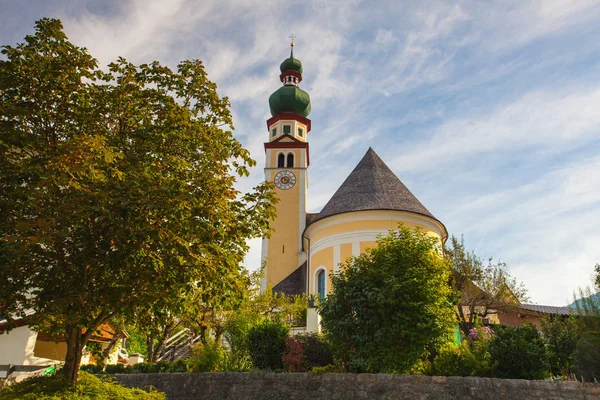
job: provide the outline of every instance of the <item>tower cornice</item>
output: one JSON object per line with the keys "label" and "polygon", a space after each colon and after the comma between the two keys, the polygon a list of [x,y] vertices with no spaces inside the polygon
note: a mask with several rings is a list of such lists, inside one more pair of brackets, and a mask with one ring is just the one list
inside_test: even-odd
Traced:
{"label": "tower cornice", "polygon": [[311,120],[305,117],[298,113],[289,111],[291,112],[282,112],[274,116],[267,120],[267,129],[275,123],[281,120],[295,120],[305,125],[306,125],[307,133],[311,131]]}

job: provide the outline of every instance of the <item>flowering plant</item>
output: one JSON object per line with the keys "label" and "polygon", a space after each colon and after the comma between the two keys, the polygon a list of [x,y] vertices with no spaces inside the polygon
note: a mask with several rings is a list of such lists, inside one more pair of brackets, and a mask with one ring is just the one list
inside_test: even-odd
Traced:
{"label": "flowering plant", "polygon": [[303,349],[302,345],[299,341],[292,337],[288,337],[286,340],[287,353],[282,358],[282,360],[286,366],[289,371],[294,372],[305,372],[304,360]]}

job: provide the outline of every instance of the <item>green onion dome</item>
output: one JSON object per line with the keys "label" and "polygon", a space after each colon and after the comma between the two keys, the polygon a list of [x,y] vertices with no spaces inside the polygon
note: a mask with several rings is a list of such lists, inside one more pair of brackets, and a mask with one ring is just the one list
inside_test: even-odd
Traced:
{"label": "green onion dome", "polygon": [[311,110],[310,98],[309,94],[298,87],[293,85],[288,86],[282,86],[269,97],[269,104],[272,117],[273,116],[285,111],[295,112],[307,118]]}
{"label": "green onion dome", "polygon": [[281,73],[283,73],[287,71],[295,71],[301,74],[302,74],[303,70],[301,61],[293,57],[293,51],[289,58],[286,59],[281,63],[280,68]]}

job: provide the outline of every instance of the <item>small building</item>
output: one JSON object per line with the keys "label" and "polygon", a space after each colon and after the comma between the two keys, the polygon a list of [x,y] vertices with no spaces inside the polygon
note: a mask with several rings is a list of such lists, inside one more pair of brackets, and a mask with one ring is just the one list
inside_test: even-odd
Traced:
{"label": "small building", "polygon": [[[60,337],[53,338],[46,334],[32,330],[28,325],[26,319],[21,319],[10,321],[0,320],[0,342],[0,365],[39,365],[44,366],[58,364],[64,361],[67,349],[65,339]],[[116,333],[114,328],[108,324],[103,324],[98,329],[96,333],[90,337],[90,342],[100,343],[103,349],[106,349]],[[117,364],[121,345],[121,340],[115,346],[115,350],[111,352],[107,364]],[[90,353],[84,350],[81,365],[90,363]]]}
{"label": "small building", "polygon": [[541,326],[541,319],[546,316],[565,318],[571,316],[575,316],[580,314],[577,309],[566,307],[526,304],[523,304],[503,310],[498,313],[498,323],[505,326],[522,326],[527,323],[532,324],[538,328]]}

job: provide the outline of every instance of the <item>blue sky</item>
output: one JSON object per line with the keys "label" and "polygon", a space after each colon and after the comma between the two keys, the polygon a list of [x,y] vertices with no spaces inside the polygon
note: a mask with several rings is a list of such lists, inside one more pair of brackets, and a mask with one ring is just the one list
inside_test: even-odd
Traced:
{"label": "blue sky", "polygon": [[[263,144],[267,139],[268,96],[280,86],[278,64],[289,55],[289,33],[297,35],[295,54],[304,64],[302,88],[310,93],[312,101],[311,161],[308,211],[319,211],[371,146],[430,211],[447,226],[449,233],[464,236],[467,247],[483,258],[493,257],[507,263],[513,275],[528,287],[532,303],[554,305],[571,303],[573,289],[588,285],[594,265],[600,258],[600,2],[583,0],[491,1],[357,1],[321,0],[308,1],[136,0],[0,0],[0,44],[14,44],[33,31],[34,20],[44,17],[60,18],[71,41],[85,47],[104,65],[122,56],[135,63],[157,60],[174,67],[180,60],[196,58],[205,61],[210,78],[218,84],[220,94],[230,96],[237,135],[258,162],[250,178],[239,183],[240,190],[248,190],[263,178],[264,153]],[[246,264],[256,268],[260,261],[260,240],[254,240]]]}

